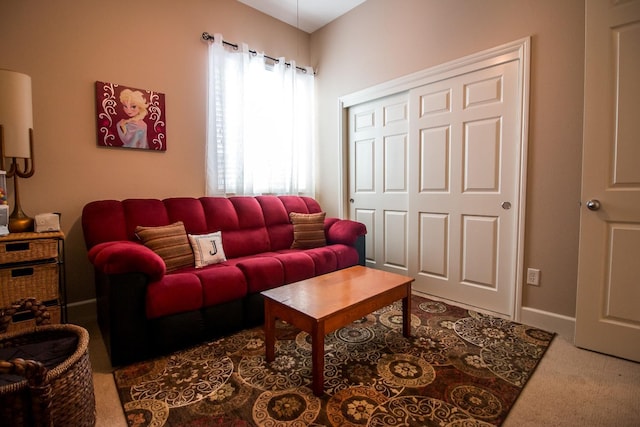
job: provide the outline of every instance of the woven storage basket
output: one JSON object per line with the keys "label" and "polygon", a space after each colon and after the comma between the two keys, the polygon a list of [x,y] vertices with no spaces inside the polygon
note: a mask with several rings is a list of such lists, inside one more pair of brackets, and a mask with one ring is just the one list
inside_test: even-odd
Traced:
{"label": "woven storage basket", "polygon": [[[32,331],[34,327],[43,323],[34,314],[33,312],[22,312],[14,315],[11,319],[0,320],[2,322],[8,323],[5,332]],[[46,311],[43,315],[48,316],[44,324],[59,324],[61,321],[61,309],[59,305],[46,305]]]}
{"label": "woven storage basket", "polygon": [[41,301],[53,300],[58,298],[58,291],[59,283],[58,276],[59,272],[57,263],[45,263],[42,264],[15,266],[11,268],[0,269],[0,307],[7,307],[16,301],[27,296],[35,298]]}
{"label": "woven storage basket", "polygon": [[[0,334],[0,348],[14,348],[36,343],[43,344],[65,338],[77,338],[75,349],[60,363],[48,370],[40,362],[32,360],[15,359],[7,361],[0,360],[0,374],[10,374],[24,376],[24,380],[0,386],[0,426],[71,426],[75,427],[94,426],[96,420],[95,401],[92,372],[88,351],[89,335],[85,328],[70,324],[36,326],[30,330]],[[32,298],[15,304],[10,310],[20,309],[24,306],[35,311],[47,309]],[[0,312],[6,320],[6,309]],[[0,332],[4,331],[3,325],[0,321]],[[46,319],[49,317],[39,315],[38,318]]]}
{"label": "woven storage basket", "polygon": [[31,240],[4,242],[0,242],[0,264],[8,264],[31,261],[56,258],[58,255],[58,240],[54,239],[35,239]]}

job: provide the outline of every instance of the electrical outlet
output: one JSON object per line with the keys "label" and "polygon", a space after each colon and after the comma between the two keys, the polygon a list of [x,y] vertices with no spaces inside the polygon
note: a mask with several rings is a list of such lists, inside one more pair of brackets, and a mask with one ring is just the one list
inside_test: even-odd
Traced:
{"label": "electrical outlet", "polygon": [[540,284],[540,269],[528,268],[527,271],[527,284],[537,286],[541,285]]}

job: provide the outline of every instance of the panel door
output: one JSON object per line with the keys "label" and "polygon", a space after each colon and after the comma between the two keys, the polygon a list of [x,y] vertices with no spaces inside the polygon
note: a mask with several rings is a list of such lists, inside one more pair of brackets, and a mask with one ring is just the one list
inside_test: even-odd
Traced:
{"label": "panel door", "polygon": [[520,99],[518,93],[518,61],[511,61],[422,86],[410,92],[410,157],[414,166],[409,179],[409,209],[411,213],[409,233],[412,237],[410,251],[415,254],[408,272],[416,278],[413,288],[425,293],[509,316],[514,315],[514,296],[517,280],[517,250],[521,141]]}
{"label": "panel door", "polygon": [[349,107],[349,157],[350,217],[365,224],[368,231],[366,239],[366,266],[406,274],[408,263],[408,213],[407,209],[408,167],[408,105],[407,94],[403,93]]}
{"label": "panel door", "polygon": [[586,4],[586,46],[584,135],[581,219],[575,344],[582,347],[640,362],[640,207],[640,110],[637,102],[640,97],[640,1],[614,2],[603,0],[588,0]]}

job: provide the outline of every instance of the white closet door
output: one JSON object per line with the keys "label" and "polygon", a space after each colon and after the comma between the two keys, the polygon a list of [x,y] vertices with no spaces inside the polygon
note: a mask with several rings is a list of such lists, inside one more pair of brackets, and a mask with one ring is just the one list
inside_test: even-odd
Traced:
{"label": "white closet door", "polygon": [[521,143],[519,110],[521,103],[518,87],[518,61],[513,61],[428,84],[410,91],[410,146],[411,172],[409,176],[409,217],[410,253],[409,274],[415,277],[414,288],[425,293],[510,316],[514,315],[514,293],[517,281],[517,249]]}
{"label": "white closet door", "polygon": [[350,217],[365,224],[368,231],[366,239],[366,262],[367,266],[406,274],[409,256],[408,249],[408,164],[409,160],[408,121],[408,106],[407,93],[367,102],[349,108],[349,171]]}
{"label": "white closet door", "polygon": [[514,318],[519,304],[516,300],[522,283],[522,248],[526,153],[528,85],[529,38],[514,42],[397,79],[341,98],[348,128],[349,217],[367,225],[366,250],[366,266],[407,274],[415,278],[414,290],[436,297],[494,312]]}

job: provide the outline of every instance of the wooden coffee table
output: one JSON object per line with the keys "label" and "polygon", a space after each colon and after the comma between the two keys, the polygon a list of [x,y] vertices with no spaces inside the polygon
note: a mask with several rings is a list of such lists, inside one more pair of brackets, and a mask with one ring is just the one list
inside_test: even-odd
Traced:
{"label": "wooden coffee table", "polygon": [[406,276],[361,266],[355,266],[269,290],[263,291],[265,312],[265,332],[266,362],[275,360],[275,318],[283,320],[310,334],[312,342],[312,390],[317,397],[324,393],[324,343],[325,335],[351,323],[376,310],[402,299],[403,317],[403,336],[410,337],[410,327],[411,284],[414,279]]}

